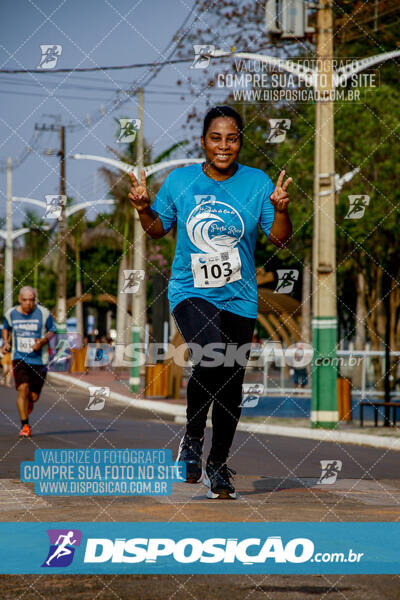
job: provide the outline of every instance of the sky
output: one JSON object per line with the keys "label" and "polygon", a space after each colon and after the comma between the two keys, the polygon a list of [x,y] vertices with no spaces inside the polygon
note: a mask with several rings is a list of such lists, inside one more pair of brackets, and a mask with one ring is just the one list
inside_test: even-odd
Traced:
{"label": "sky", "polygon": [[[193,0],[2,0],[0,8],[0,69],[36,69],[41,59],[40,46],[46,44],[62,45],[56,68],[69,68],[133,64],[160,60],[172,37],[190,13],[189,24],[197,14]],[[137,98],[133,98],[120,108],[103,116],[97,123],[92,123],[93,116],[116,97],[116,88],[127,88],[148,74],[149,68],[91,73],[0,74],[0,165],[4,167],[9,155],[15,163],[33,137],[35,124],[68,123],[83,123],[79,130],[66,133],[66,154],[81,153],[112,157],[106,146],[124,150],[115,140],[119,128],[114,119],[123,117],[138,118]],[[202,100],[188,96],[183,100],[176,80],[186,81],[189,74],[200,78],[201,74],[190,68],[190,62],[166,66],[145,89],[143,130],[146,141],[152,143],[154,156],[187,136],[182,127],[194,102],[201,106]],[[59,159],[44,152],[60,147],[58,133],[46,132],[38,140],[38,146],[13,174],[13,196],[21,196],[44,200],[44,195],[59,194]],[[67,159],[67,194],[82,202],[106,197],[108,187],[98,171],[100,163]],[[6,191],[6,174],[3,169],[0,173],[0,217],[5,215]],[[26,204],[14,204],[14,227],[21,224]],[[89,211],[88,218],[95,214]]]}

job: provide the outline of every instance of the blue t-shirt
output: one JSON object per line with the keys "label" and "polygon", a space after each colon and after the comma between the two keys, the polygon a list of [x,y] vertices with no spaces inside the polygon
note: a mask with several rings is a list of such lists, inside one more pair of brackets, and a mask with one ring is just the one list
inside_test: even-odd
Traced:
{"label": "blue t-shirt", "polygon": [[[252,318],[257,317],[257,290],[254,254],[259,224],[268,237],[274,218],[274,209],[270,201],[270,196],[274,190],[274,185],[271,180],[263,171],[239,164],[235,175],[224,181],[216,181],[208,177],[203,171],[201,163],[174,170],[166,179],[155,199],[152,208],[159,216],[166,232],[177,223],[177,240],[168,293],[171,310],[180,302],[189,297],[200,297],[214,304],[218,308]],[[191,254],[224,252],[225,248],[238,250],[241,262],[241,279],[227,283],[222,287],[213,287],[205,288],[195,287],[191,263]]]}
{"label": "blue t-shirt", "polygon": [[46,344],[38,351],[29,351],[35,340],[43,338],[47,331],[56,333],[56,326],[53,318],[48,309],[40,305],[36,305],[34,309],[31,313],[26,315],[18,311],[16,306],[8,310],[5,315],[3,326],[5,330],[12,330],[12,360],[23,359],[27,364],[38,365],[45,365],[48,361],[48,344]]}

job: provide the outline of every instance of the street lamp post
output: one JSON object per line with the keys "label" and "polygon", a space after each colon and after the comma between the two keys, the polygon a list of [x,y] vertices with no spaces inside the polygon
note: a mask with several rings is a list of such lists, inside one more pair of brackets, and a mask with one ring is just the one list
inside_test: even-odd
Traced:
{"label": "street lamp post", "polygon": [[[144,329],[143,325],[146,323],[146,284],[143,282],[133,296],[132,301],[132,313],[131,336],[133,347],[140,343]],[[132,266],[135,271],[146,271],[146,256],[145,233],[142,229],[138,212],[135,210],[133,215],[134,221],[134,229],[132,253]],[[140,127],[138,132],[137,149],[137,178],[140,183],[141,173],[144,166],[144,148],[143,125],[143,88],[139,88],[139,117]],[[140,389],[140,365],[132,365],[130,371],[130,375],[129,379],[130,391],[137,393]]]}
{"label": "street lamp post", "polygon": [[[69,158],[80,160],[90,160],[106,164],[115,167],[124,172],[127,173],[133,172],[136,177],[138,177],[138,167],[122,161],[106,157],[95,155],[89,155],[77,153],[75,154],[69,155]],[[181,159],[173,159],[144,166],[145,173],[147,177],[161,170],[180,165],[197,164],[204,162],[204,159],[197,159],[183,158]]]}
{"label": "street lamp post", "polygon": [[[66,270],[67,266],[66,255],[66,241],[67,229],[66,222],[65,205],[62,201],[61,206],[61,213],[58,224],[58,240],[57,244],[58,248],[57,275],[56,310],[56,319],[58,333],[66,333]],[[59,156],[60,154],[60,197],[66,197],[65,162],[65,126],[60,126],[60,143],[61,141]]]}
{"label": "street lamp post", "polygon": [[[41,227],[37,226],[26,227],[20,228],[11,232],[11,252],[8,253],[12,261],[13,259],[13,251],[12,244],[14,240],[21,236],[22,236],[31,231],[41,231],[39,232],[46,231],[49,227],[45,225]],[[6,228],[6,230],[0,230],[0,237],[2,238],[7,242],[9,238],[9,232]],[[11,289],[13,289],[13,281],[11,278]],[[32,287],[36,288],[35,281],[34,277],[34,286]]]}
{"label": "street lamp post", "polygon": [[[19,237],[24,235],[29,232],[33,230],[45,231],[48,229],[44,226],[42,227],[25,227],[17,229],[12,231],[12,235],[11,237],[12,241],[13,241]],[[7,238],[7,229],[6,231],[2,230],[0,230],[0,237],[1,237],[6,240]]]}
{"label": "street lamp post", "polygon": [[12,230],[12,160],[9,156],[7,163],[7,202],[6,225],[6,232],[7,230],[5,249],[5,263],[4,286],[4,313],[12,307],[13,303],[13,253]]}
{"label": "street lamp post", "polygon": [[[115,199],[100,199],[93,201],[87,201],[72,205],[66,208],[65,213],[66,218],[79,211],[88,208],[99,205],[111,205],[115,204]],[[39,200],[27,197],[19,197],[13,196],[12,199],[13,202],[20,202],[27,203],[46,209],[46,202]]]}
{"label": "street lamp post", "polygon": [[[115,199],[100,199],[93,201],[85,201],[68,207],[64,207],[64,213],[65,219],[77,212],[94,206],[103,205],[111,205],[115,204]],[[31,228],[24,228],[12,232],[12,218],[8,218],[6,223],[11,223],[11,244],[9,244],[11,251],[7,251],[7,232],[0,231],[0,237],[4,237],[6,241],[6,255],[10,256],[9,260],[12,265],[12,257],[13,253],[12,248],[12,241],[17,237],[31,231]],[[40,207],[44,212],[46,209],[46,202],[37,199],[26,197],[20,197],[12,196],[12,202],[22,203],[26,203]],[[78,326],[78,332],[83,335],[83,328],[81,323],[79,323],[79,314],[77,314]],[[13,287],[12,270],[11,272],[10,282],[11,290]],[[44,226],[40,230],[48,230],[48,227]],[[11,270],[6,268],[6,273]],[[5,299],[6,297],[6,290],[5,292]]]}

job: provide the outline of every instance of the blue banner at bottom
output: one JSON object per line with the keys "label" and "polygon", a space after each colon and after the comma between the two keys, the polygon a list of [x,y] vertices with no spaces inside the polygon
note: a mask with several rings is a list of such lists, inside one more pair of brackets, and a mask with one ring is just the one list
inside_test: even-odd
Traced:
{"label": "blue banner at bottom", "polygon": [[295,523],[291,522],[213,523],[174,523],[170,522],[116,523],[79,522],[71,523],[0,523],[0,573],[5,574],[104,574],[108,573],[133,574],[270,574],[396,574],[400,573],[400,523],[377,522],[369,523]]}

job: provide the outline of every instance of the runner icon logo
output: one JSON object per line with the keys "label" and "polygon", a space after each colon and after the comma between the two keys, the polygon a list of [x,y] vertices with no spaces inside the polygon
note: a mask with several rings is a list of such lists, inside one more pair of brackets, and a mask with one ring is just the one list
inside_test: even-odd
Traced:
{"label": "runner icon logo", "polygon": [[134,293],[138,292],[142,281],[145,279],[145,270],[124,270],[124,281],[123,286],[120,293]]}
{"label": "runner icon logo", "polygon": [[271,129],[267,138],[266,143],[280,143],[285,140],[287,131],[290,129],[291,123],[291,119],[269,119],[269,123]]}
{"label": "runner icon logo", "polygon": [[88,404],[85,410],[96,410],[96,411],[104,409],[105,402],[110,396],[110,388],[108,387],[89,386],[89,392],[90,396]]}
{"label": "runner icon logo", "polygon": [[366,207],[369,205],[370,199],[369,195],[348,195],[349,203],[349,209],[344,219],[361,219],[364,215]]}
{"label": "runner icon logo", "polygon": [[298,279],[299,275],[299,271],[294,269],[281,269],[277,270],[278,280],[277,286],[274,293],[291,293],[293,289],[295,283]]}
{"label": "runner icon logo", "polygon": [[135,141],[137,132],[140,128],[141,124],[141,119],[133,119],[119,118],[120,128],[120,133],[116,143],[131,143]]}
{"label": "runner icon logo", "polygon": [[61,55],[62,51],[62,45],[40,45],[41,53],[41,59],[39,64],[37,68],[39,69],[48,70],[55,68],[57,64],[58,59]]}
{"label": "runner icon logo", "polygon": [[45,195],[46,203],[46,208],[45,213],[43,219],[55,219],[60,220],[61,218],[62,207],[66,205],[66,195]]}
{"label": "runner icon logo", "polygon": [[68,567],[72,562],[76,547],[80,546],[82,538],[82,533],[80,530],[56,529],[47,530],[50,543],[49,551],[45,561],[41,566],[44,567]]}
{"label": "runner icon logo", "polygon": [[214,53],[215,47],[214,45],[193,45],[195,56],[193,62],[190,67],[191,68],[199,69],[203,69],[207,68],[210,63],[211,57]]}
{"label": "runner icon logo", "polygon": [[342,468],[342,461],[338,460],[322,460],[320,461],[322,472],[320,478],[317,483],[320,484],[335,484],[338,474]]}

